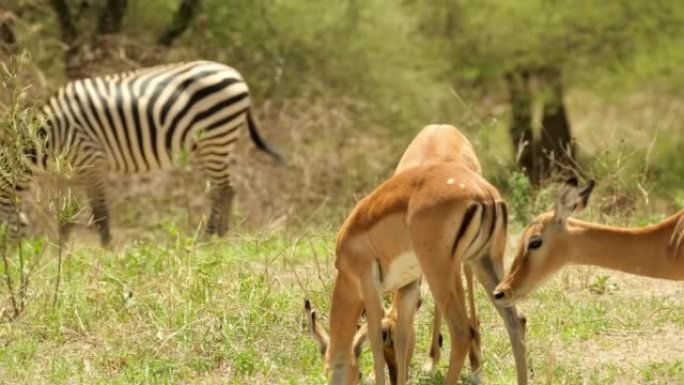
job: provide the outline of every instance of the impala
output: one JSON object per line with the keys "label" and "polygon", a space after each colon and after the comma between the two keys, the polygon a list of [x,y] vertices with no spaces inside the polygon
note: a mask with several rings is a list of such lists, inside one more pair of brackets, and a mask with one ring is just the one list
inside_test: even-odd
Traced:
{"label": "impala", "polygon": [[[429,125],[423,128],[411,142],[403,154],[395,170],[394,175],[410,168],[432,163],[447,162],[456,162],[481,175],[482,169],[472,144],[455,126],[444,125]],[[411,298],[420,299],[419,289],[419,285],[408,285],[402,290],[396,291],[393,295],[390,309],[386,312],[383,321],[383,337],[385,356],[390,372],[391,383],[396,384],[393,378],[397,376],[391,369],[396,368],[406,376],[415,344],[413,324],[413,312],[408,316],[398,318],[399,307],[402,303],[407,310],[411,310]],[[472,326],[474,336],[472,345],[469,353],[472,372],[479,374],[481,357],[481,347],[479,329],[479,321],[476,314],[472,281],[472,269],[468,265],[464,270],[468,291],[468,297],[471,313],[470,322]],[[440,333],[441,325],[441,316],[437,307],[435,307],[432,337],[429,353],[429,359],[425,367],[427,373],[435,370],[441,354],[442,337]]]}
{"label": "impala", "polygon": [[[391,385],[404,384],[407,377],[408,367],[415,345],[415,335],[413,327],[413,312],[409,312],[403,317],[399,318],[399,308],[402,304],[408,309],[420,307],[419,280],[393,292],[390,309],[386,310],[382,321],[383,333],[383,352],[389,371]],[[481,167],[471,143],[457,128],[450,125],[428,125],[413,139],[402,156],[395,170],[395,175],[407,169],[425,164],[439,162],[459,162],[481,175]],[[470,351],[471,366],[473,373],[479,373],[481,352],[478,328],[479,324],[475,311],[473,294],[471,268],[466,268],[465,273],[467,282],[471,317],[475,338]],[[435,308],[432,338],[426,371],[430,372],[434,370],[440,357],[442,338],[440,332],[440,312]],[[305,300],[305,311],[312,336],[319,346],[319,350],[324,355],[329,338],[324,329],[318,324],[316,314],[309,302]],[[367,328],[365,324],[356,334],[354,348],[356,359],[361,352],[363,344],[366,340]],[[403,379],[398,382],[398,377]]]}
{"label": "impala", "polygon": [[[478,327],[468,320],[461,271],[473,268],[483,286],[491,293],[502,275],[503,255],[506,240],[507,210],[496,189],[484,180],[479,173],[456,159],[441,162],[428,159],[395,175],[358,203],[338,233],[336,266],[338,273],[333,291],[329,340],[321,329],[315,331],[325,338],[324,343],[326,368],[331,372],[332,384],[355,384],[359,379],[358,364],[354,352],[358,353],[366,333],[373,352],[375,378],[378,383],[385,384],[383,341],[383,317],[382,296],[396,291],[406,298],[419,298],[417,281],[424,274],[435,299],[438,310],[446,317],[452,343],[450,364],[446,379],[447,384],[456,384],[466,354],[476,340]],[[527,384],[523,328],[515,308],[496,307],[504,319],[514,351],[519,384]],[[398,300],[396,294],[393,301],[397,324],[411,325],[417,300]],[[407,328],[394,331],[394,347],[397,352],[410,352]],[[356,325],[363,308],[367,313],[367,325],[357,332]],[[397,370],[407,366],[407,358],[398,358]],[[311,313],[310,323],[316,329],[315,313]],[[406,378],[403,371],[397,380],[405,382]]]}
{"label": "impala", "polygon": [[569,263],[586,265],[593,265],[638,275],[675,280],[684,280],[684,210],[656,224],[642,228],[622,228],[581,221],[569,217],[585,208],[594,186],[594,182],[590,181],[583,187],[579,187],[577,178],[571,178],[560,189],[554,211],[542,214],[535,219],[523,232],[518,253],[506,277],[497,287],[493,295],[501,304],[512,304],[527,295],[564,266]]}

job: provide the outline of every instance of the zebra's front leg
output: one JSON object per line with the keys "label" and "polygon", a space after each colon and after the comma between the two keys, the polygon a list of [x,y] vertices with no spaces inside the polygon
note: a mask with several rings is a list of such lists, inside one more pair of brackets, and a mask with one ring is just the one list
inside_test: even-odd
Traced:
{"label": "zebra's front leg", "polygon": [[109,215],[106,200],[106,195],[104,190],[104,186],[98,185],[92,185],[87,188],[87,193],[93,216],[93,223],[100,236],[101,244],[103,246],[109,246],[111,240],[111,236],[109,222]]}
{"label": "zebra's front leg", "polygon": [[228,228],[234,194],[234,190],[230,182],[212,185],[210,192],[211,206],[211,210],[206,230],[208,235],[216,234],[222,237],[227,232]]}

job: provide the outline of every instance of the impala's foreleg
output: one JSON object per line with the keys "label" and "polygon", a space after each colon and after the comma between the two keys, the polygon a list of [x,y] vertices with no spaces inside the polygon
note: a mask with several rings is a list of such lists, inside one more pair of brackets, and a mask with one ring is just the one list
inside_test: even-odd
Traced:
{"label": "impala's foreleg", "polygon": [[357,361],[353,354],[353,347],[356,331],[357,322],[364,305],[358,282],[340,270],[336,279],[333,291],[330,315],[330,340],[325,359],[327,369],[332,375],[331,384],[338,385],[344,385],[357,382],[359,374]]}
{"label": "impala's foreleg", "polygon": [[525,341],[525,320],[524,316],[520,315],[516,307],[505,307],[494,301],[493,294],[495,288],[502,277],[501,272],[504,268],[498,265],[499,258],[493,258],[489,255],[484,255],[474,261],[475,272],[480,282],[484,288],[492,302],[503,319],[510,339],[514,356],[516,366],[518,385],[526,385],[528,382]]}
{"label": "impala's foreleg", "polygon": [[415,334],[413,324],[414,318],[420,299],[420,280],[417,280],[401,288],[397,291],[393,300],[393,308],[397,311],[395,328],[392,335],[395,351],[396,362],[397,370],[395,380],[397,385],[402,385],[406,384],[408,377],[408,369],[415,345]]}
{"label": "impala's foreleg", "polygon": [[432,339],[429,352],[429,356],[428,361],[424,367],[424,371],[428,373],[432,373],[436,368],[441,355],[441,349],[443,341],[440,329],[441,329],[441,315],[439,311],[437,306],[435,306],[432,333]]}
{"label": "impala's foreleg", "polygon": [[472,268],[469,263],[463,265],[468,295],[468,300],[470,311],[469,321],[471,334],[472,334],[472,341],[469,352],[469,357],[471,368],[473,383],[480,383],[481,379],[481,337],[479,328],[480,324],[477,315],[474,296],[473,277]]}
{"label": "impala's foreleg", "polygon": [[512,348],[516,367],[518,385],[528,385],[528,371],[526,358],[525,335],[525,318],[518,311],[516,307],[504,307],[496,302],[493,296],[494,291],[499,282],[503,279],[504,273],[503,263],[507,237],[508,211],[506,204],[502,201],[498,201],[496,205],[497,223],[494,235],[488,252],[474,260],[473,266],[478,279],[483,286],[488,296],[503,319],[508,333]]}
{"label": "impala's foreleg", "polygon": [[382,305],[382,298],[377,284],[370,273],[364,277],[362,282],[363,294],[363,300],[365,307],[367,320],[368,334],[368,339],[373,353],[374,367],[374,371],[376,384],[385,385],[385,366],[386,364],[384,354],[383,345],[382,319],[384,315],[384,309]]}

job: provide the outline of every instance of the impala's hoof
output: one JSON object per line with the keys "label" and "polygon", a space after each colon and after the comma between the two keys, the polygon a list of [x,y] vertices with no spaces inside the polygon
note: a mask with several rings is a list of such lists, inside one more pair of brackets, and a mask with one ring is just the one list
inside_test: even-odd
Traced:
{"label": "impala's hoof", "polygon": [[428,374],[432,374],[435,372],[436,368],[436,364],[433,360],[429,359],[425,364],[422,369],[423,373]]}

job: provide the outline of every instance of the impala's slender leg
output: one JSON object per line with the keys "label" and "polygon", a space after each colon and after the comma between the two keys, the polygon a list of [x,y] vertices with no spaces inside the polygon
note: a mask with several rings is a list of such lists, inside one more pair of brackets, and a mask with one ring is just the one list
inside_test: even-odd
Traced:
{"label": "impala's slender leg", "polygon": [[512,346],[516,366],[518,385],[526,385],[528,382],[527,365],[525,353],[526,348],[524,340],[525,334],[524,326],[525,320],[523,316],[519,314],[516,307],[505,307],[497,303],[492,296],[496,286],[501,279],[503,268],[502,264],[495,261],[502,261],[502,258],[493,258],[489,255],[485,255],[475,260],[474,264],[476,275],[502,318],[503,318]]}
{"label": "impala's slender leg", "polygon": [[[444,384],[457,384],[460,373],[472,340],[468,323],[464,295],[459,266],[456,273],[452,275],[452,279],[448,280],[449,285],[444,285],[443,276],[443,271],[435,271],[431,272],[431,277],[425,272],[426,277],[429,283],[432,281],[431,287],[438,307],[445,316],[449,329],[451,340],[451,347],[449,368]],[[442,280],[440,287],[440,280]]]}
{"label": "impala's slender leg", "polygon": [[369,273],[364,278],[362,282],[363,290],[364,302],[366,313],[368,328],[368,337],[373,354],[374,362],[374,371],[376,384],[385,385],[385,361],[383,349],[382,324],[382,319],[384,315],[384,309],[382,305],[382,298],[377,284]]}
{"label": "impala's slender leg", "polygon": [[442,339],[441,330],[441,315],[438,308],[435,305],[432,333],[432,339],[430,348],[428,361],[424,367],[424,371],[428,373],[432,373],[436,368],[441,355]]}
{"label": "impala's slender leg", "polygon": [[[461,276],[461,262],[453,263],[447,253],[441,252],[446,258],[436,258],[434,254],[429,253],[434,246],[419,242],[413,242],[414,246],[421,262],[421,267],[431,290],[439,311],[444,315],[448,326],[452,344],[450,355],[449,367],[444,384],[456,384],[472,340],[466,309],[464,293]],[[449,271],[445,271],[445,266],[452,266]]]}
{"label": "impala's slender leg", "polygon": [[333,291],[330,315],[330,344],[326,353],[327,369],[332,372],[331,384],[343,385],[351,382],[351,376],[358,376],[358,364],[352,354],[352,349],[357,327],[357,323],[364,305],[357,282],[340,270],[336,279]]}
{"label": "impala's slender leg", "polygon": [[[448,385],[454,385],[458,383],[459,375],[472,342],[472,335],[468,320],[463,283],[461,274],[462,268],[461,255],[452,255],[454,232],[452,226],[445,226],[443,222],[450,223],[449,219],[442,221],[434,221],[436,213],[431,211],[426,211],[411,217],[409,224],[409,230],[412,245],[420,263],[421,268],[430,288],[440,313],[444,316],[449,329],[451,344],[449,367],[444,383]],[[460,218],[463,209],[460,205],[440,209],[439,215],[444,218]]]}
{"label": "impala's slender leg", "polygon": [[417,280],[401,288],[397,291],[393,300],[396,301],[397,315],[395,329],[393,337],[397,366],[397,385],[405,385],[408,378],[408,369],[415,345],[415,334],[413,328],[413,323],[414,317],[420,298],[420,280]]}
{"label": "impala's slender leg", "polygon": [[469,355],[472,377],[472,381],[478,385],[481,381],[481,337],[479,329],[479,320],[477,316],[474,296],[473,277],[472,268],[469,262],[464,265],[464,274],[466,278],[466,284],[468,292],[468,299],[470,310],[470,328],[473,339],[470,348]]}

